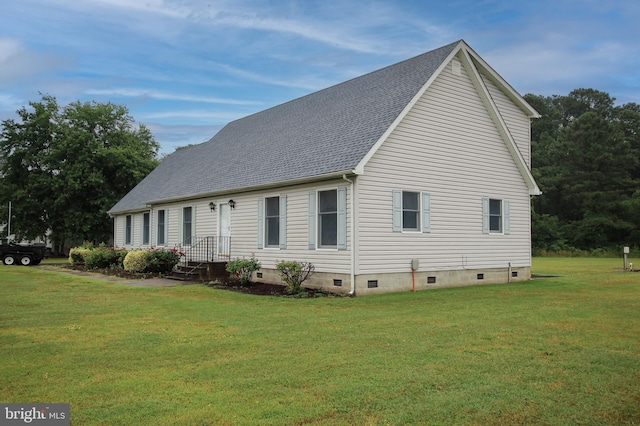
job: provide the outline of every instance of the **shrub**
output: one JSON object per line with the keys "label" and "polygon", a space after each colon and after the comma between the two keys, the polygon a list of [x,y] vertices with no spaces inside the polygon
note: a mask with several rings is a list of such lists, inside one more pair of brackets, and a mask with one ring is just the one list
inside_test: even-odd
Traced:
{"label": "shrub", "polygon": [[129,251],[124,260],[123,264],[125,271],[135,273],[139,273],[145,271],[147,264],[147,258],[148,252],[145,250],[133,250]]}
{"label": "shrub", "polygon": [[300,293],[302,290],[301,285],[306,280],[314,273],[315,269],[314,265],[309,262],[285,261],[284,260],[277,264],[276,265],[276,269],[280,272],[282,280],[287,284],[287,291],[290,293]]}
{"label": "shrub", "polygon": [[180,262],[180,259],[183,254],[174,249],[170,250],[160,249],[152,249],[147,252],[146,262],[147,260],[147,272],[168,273]]}
{"label": "shrub", "polygon": [[75,247],[70,249],[69,254],[69,263],[73,265],[84,264],[87,256],[92,250],[88,248],[82,247]]}
{"label": "shrub", "polygon": [[258,270],[262,267],[253,254],[250,259],[243,258],[241,259],[239,258],[229,262],[226,267],[227,271],[235,275],[239,280],[242,285],[249,283],[253,272]]}
{"label": "shrub", "polygon": [[123,261],[127,253],[127,251],[123,249],[118,249],[111,247],[101,247],[91,250],[85,259],[85,264],[88,269],[102,269],[115,267],[118,268],[123,268]]}

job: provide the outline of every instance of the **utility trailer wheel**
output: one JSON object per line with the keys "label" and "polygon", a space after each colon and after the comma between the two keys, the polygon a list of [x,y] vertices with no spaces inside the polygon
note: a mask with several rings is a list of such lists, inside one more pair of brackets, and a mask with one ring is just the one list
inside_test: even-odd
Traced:
{"label": "utility trailer wheel", "polygon": [[21,265],[26,266],[28,266],[32,264],[32,260],[30,256],[24,255],[20,258],[20,261]]}
{"label": "utility trailer wheel", "polygon": [[6,265],[14,265],[16,262],[14,255],[8,254],[9,255],[5,255],[3,259],[3,263]]}

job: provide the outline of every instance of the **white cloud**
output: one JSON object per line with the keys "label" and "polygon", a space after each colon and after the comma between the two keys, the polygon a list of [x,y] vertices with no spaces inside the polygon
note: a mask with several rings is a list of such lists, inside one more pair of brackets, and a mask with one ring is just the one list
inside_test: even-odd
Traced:
{"label": "white cloud", "polygon": [[145,120],[172,119],[179,118],[185,120],[191,121],[195,119],[215,123],[226,123],[242,117],[249,114],[238,112],[225,112],[206,110],[176,110],[160,112],[153,112],[141,113],[138,118]]}
{"label": "white cloud", "polygon": [[13,38],[0,38],[0,87],[5,86],[10,87],[13,81],[52,70],[58,67],[63,63],[62,59],[51,54],[45,53],[41,54],[26,48],[20,40]]}
{"label": "white cloud", "polygon": [[118,89],[89,89],[84,92],[89,95],[100,95],[126,97],[141,98],[146,98],[164,100],[184,101],[234,105],[258,105],[262,103],[255,101],[246,101],[213,97],[198,96],[185,94],[170,93],[149,89],[122,88]]}

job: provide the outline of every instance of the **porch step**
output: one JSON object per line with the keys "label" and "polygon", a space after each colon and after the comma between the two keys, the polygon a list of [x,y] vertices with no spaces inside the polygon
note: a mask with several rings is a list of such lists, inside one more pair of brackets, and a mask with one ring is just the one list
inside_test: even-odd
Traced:
{"label": "porch step", "polygon": [[171,274],[167,278],[180,281],[210,281],[216,279],[225,279],[229,277],[229,274],[226,270],[227,261],[215,261],[213,262],[188,262],[185,264],[178,264]]}

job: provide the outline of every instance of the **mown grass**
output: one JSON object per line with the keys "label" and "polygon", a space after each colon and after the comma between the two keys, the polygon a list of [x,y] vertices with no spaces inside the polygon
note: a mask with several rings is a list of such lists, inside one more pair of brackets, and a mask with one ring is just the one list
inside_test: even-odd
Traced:
{"label": "mown grass", "polygon": [[535,258],[534,272],[558,277],[506,285],[496,285],[352,298],[291,299],[248,295],[196,286],[165,288],[132,287],[32,268],[0,266],[0,400],[4,402],[70,402],[72,424],[133,425],[198,425],[363,424],[640,424],[640,273],[623,273],[621,259]]}

